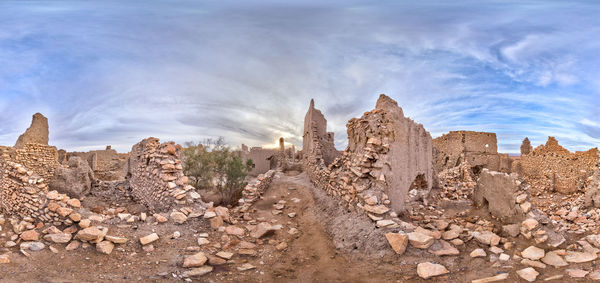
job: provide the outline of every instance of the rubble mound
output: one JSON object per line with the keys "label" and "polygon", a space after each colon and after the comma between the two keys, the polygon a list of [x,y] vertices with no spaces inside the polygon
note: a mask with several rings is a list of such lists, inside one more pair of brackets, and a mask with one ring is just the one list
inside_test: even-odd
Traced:
{"label": "rubble mound", "polygon": [[69,195],[69,196],[79,198],[86,195],[90,192],[94,178],[94,174],[87,162],[76,156],[72,156],[68,161],[66,166],[61,166],[56,169],[53,179],[49,183],[50,189]]}
{"label": "rubble mound", "polygon": [[40,113],[33,114],[32,122],[29,128],[23,134],[19,136],[14,147],[17,148],[21,148],[27,144],[37,144],[48,145],[49,139],[49,132],[48,119]]}

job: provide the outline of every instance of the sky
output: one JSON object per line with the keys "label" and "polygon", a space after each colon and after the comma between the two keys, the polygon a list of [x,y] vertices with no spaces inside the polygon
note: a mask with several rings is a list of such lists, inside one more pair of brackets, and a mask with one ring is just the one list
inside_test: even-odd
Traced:
{"label": "sky", "polygon": [[105,1],[2,1],[0,5],[0,145],[12,145],[29,124],[34,113],[41,112],[50,119],[50,144],[71,151],[102,149],[107,145],[126,153],[141,139],[152,136],[181,143],[223,136],[230,145],[269,146],[281,136],[291,143],[301,147],[303,119],[311,98],[328,119],[328,128],[335,133],[337,149],[343,150],[347,144],[346,121],[374,108],[377,97],[383,92],[398,101],[406,116],[424,125],[434,138],[452,130],[488,131],[497,133],[500,152],[517,153],[523,138],[528,136],[534,146],[544,143],[548,136],[555,136],[563,146],[573,151],[600,147],[600,1],[301,1],[157,1],[153,0]]}

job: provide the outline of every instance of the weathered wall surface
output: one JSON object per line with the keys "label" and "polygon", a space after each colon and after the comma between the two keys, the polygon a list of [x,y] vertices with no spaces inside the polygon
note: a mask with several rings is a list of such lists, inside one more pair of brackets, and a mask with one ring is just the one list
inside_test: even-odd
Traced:
{"label": "weathered wall surface", "polygon": [[[346,201],[351,209],[357,208],[375,214],[384,214],[392,208],[395,212],[405,209],[405,199],[410,189],[430,190],[438,181],[433,165],[433,146],[431,136],[422,126],[409,119],[404,117],[402,110],[395,101],[385,95],[381,95],[374,110],[366,113],[360,118],[350,120],[347,125],[349,141],[348,147],[341,157],[332,162],[329,166],[325,166],[319,135],[324,133],[326,123],[306,123],[304,144],[311,150],[304,151],[304,167],[311,180],[318,187],[325,190],[331,195],[341,198]],[[308,113],[320,113],[312,101]],[[308,120],[314,115],[307,115]]]}
{"label": "weathered wall surface", "polygon": [[497,139],[495,133],[467,131],[452,131],[433,140],[434,147],[437,149],[436,164],[436,169],[440,172],[446,169],[452,168],[457,166],[464,161],[468,162],[473,167],[487,168],[494,171],[498,171],[511,173],[512,161],[507,154],[499,154],[497,151]]}
{"label": "weathered wall surface", "polygon": [[596,148],[583,152],[572,153],[558,144],[558,141],[553,137],[549,137],[545,145],[538,146],[533,151],[526,155],[521,156],[520,160],[516,162],[515,167],[520,175],[524,177],[530,184],[550,190],[566,194],[575,192],[584,189],[586,180],[592,175],[597,161],[598,149]]}
{"label": "weathered wall surface", "polygon": [[515,223],[523,220],[525,214],[517,202],[516,197],[519,192],[519,184],[515,176],[512,176],[505,173],[490,171],[484,168],[478,178],[477,184],[473,193],[473,198],[475,206],[487,206],[491,214],[504,222],[510,222]]}
{"label": "weathered wall surface", "polygon": [[183,168],[179,156],[180,146],[176,145],[172,142],[164,143],[160,143],[159,139],[151,137],[143,140],[139,143],[133,146],[127,163],[126,176],[133,198],[153,211],[163,211],[168,209],[177,204],[186,204],[186,194],[194,188],[187,184],[187,178],[183,173]]}
{"label": "weathered wall surface", "polygon": [[314,100],[311,100],[308,112],[305,116],[304,124],[303,145],[302,151],[305,156],[310,155],[320,162],[322,161],[325,166],[331,164],[341,154],[335,149],[334,142],[334,133],[326,131],[327,127],[327,121],[322,113],[314,107]]}
{"label": "weathered wall surface", "polygon": [[71,157],[76,156],[86,161],[93,171],[96,179],[104,181],[110,181],[123,180],[125,177],[125,166],[128,156],[127,154],[120,154],[115,150],[108,147],[104,150],[97,150],[86,152],[68,152],[64,154],[64,157],[58,159],[65,160],[62,162],[67,162]]}
{"label": "weathered wall surface", "polygon": [[249,174],[249,175],[253,176],[257,176],[265,173],[271,169],[271,162],[270,158],[274,155],[279,151],[275,149],[265,149],[261,147],[253,147],[249,148],[245,145],[242,145],[242,157],[244,162],[249,159],[253,159],[254,167]]}
{"label": "weathered wall surface", "polygon": [[67,166],[60,166],[56,168],[54,176],[49,182],[49,186],[52,190],[56,190],[60,193],[64,193],[70,196],[79,198],[89,193],[92,187],[94,180],[94,173],[86,161],[77,156],[71,156],[66,165]]}

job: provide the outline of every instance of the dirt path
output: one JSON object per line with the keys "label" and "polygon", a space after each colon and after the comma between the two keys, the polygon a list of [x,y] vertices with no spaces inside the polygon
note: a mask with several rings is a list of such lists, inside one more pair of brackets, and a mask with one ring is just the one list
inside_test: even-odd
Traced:
{"label": "dirt path", "polygon": [[[283,255],[273,263],[269,270],[265,270],[267,274],[266,281],[279,282],[397,282],[392,279],[394,271],[384,266],[376,266],[368,262],[354,262],[337,253],[330,238],[326,233],[324,228],[320,223],[319,218],[315,213],[315,203],[309,186],[312,186],[305,174],[290,173],[274,181],[262,200],[256,203],[257,214],[265,215],[265,208],[271,215],[270,208],[273,204],[282,199],[286,201],[286,206],[283,215],[272,216],[278,220],[283,217],[288,217],[287,213],[297,213],[296,217],[292,220],[300,232],[298,237],[292,241]],[[296,203],[291,199],[298,198],[300,201]]]}

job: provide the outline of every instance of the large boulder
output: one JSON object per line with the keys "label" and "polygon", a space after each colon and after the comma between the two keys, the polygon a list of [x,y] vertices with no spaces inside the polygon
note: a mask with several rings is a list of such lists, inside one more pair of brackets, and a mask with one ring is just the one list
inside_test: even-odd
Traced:
{"label": "large boulder", "polygon": [[88,163],[79,157],[73,156],[68,160],[66,168],[62,166],[56,169],[53,179],[50,181],[49,186],[52,190],[55,190],[61,193],[64,193],[72,197],[78,198],[89,193],[91,189],[94,176],[92,169],[89,167]]}
{"label": "large boulder", "polygon": [[521,221],[524,216],[524,214],[518,205],[515,197],[515,193],[518,192],[518,185],[515,177],[504,173],[492,171],[487,169],[483,169],[478,179],[473,195],[473,199],[476,206],[482,207],[486,207],[493,216],[499,218],[501,221],[513,223],[517,221]]}
{"label": "large boulder", "polygon": [[22,135],[20,135],[15,145],[16,148],[22,148],[25,144],[29,144],[33,143],[38,144],[48,145],[49,139],[49,132],[48,119],[40,113],[35,113],[33,117],[31,125]]}

